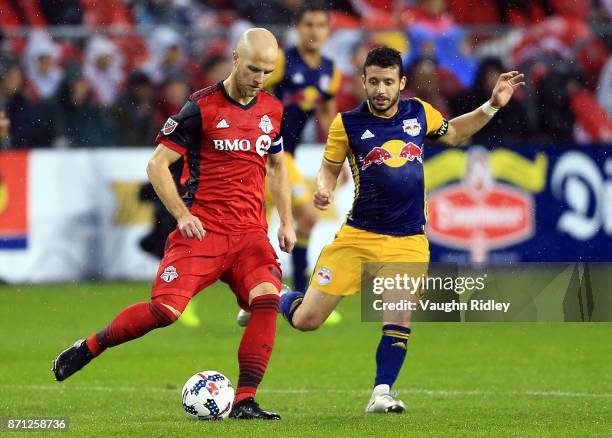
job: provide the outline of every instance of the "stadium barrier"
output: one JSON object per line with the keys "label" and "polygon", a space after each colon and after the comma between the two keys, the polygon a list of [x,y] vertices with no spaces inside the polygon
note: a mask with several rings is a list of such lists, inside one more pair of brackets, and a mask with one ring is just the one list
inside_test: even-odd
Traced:
{"label": "stadium barrier", "polygon": [[[549,147],[527,145],[491,150],[478,146],[462,150],[431,146],[426,149],[426,177],[429,217],[428,230],[433,261],[495,264],[529,261],[612,261],[612,159],[604,146],[578,147]],[[155,274],[159,260],[140,248],[140,240],[152,229],[153,205],[139,196],[141,187],[146,181],[145,167],[152,150],[147,148],[12,151],[0,153],[0,280],[11,283],[28,283],[126,279],[131,280],[150,280]],[[350,182],[338,188],[334,207],[323,214],[312,235],[309,259],[312,267],[322,247],[333,239],[351,205],[354,188]],[[322,152],[322,145],[305,145],[298,150],[297,161],[312,191]],[[277,217],[273,213],[270,220],[270,240],[276,246]],[[289,274],[288,257],[281,253],[282,268]]]}

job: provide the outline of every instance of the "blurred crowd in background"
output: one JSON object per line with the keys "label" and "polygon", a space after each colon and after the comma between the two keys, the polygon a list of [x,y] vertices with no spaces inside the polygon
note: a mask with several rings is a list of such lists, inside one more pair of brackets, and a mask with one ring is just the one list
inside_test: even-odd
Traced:
{"label": "blurred crowd in background", "polygon": [[[10,120],[9,136],[3,140],[2,149],[56,147],[152,146],[157,131],[169,115],[176,114],[191,92],[224,79],[232,69],[231,53],[239,33],[256,24],[272,29],[284,47],[296,43],[291,18],[301,1],[291,0],[0,0],[0,108]],[[612,0],[344,0],[328,2],[333,32],[323,52],[335,61],[344,78],[337,97],[339,111],[352,110],[364,97],[361,81],[362,64],[369,49],[379,45],[393,46],[404,55],[407,84],[404,97],[417,96],[429,102],[449,118],[474,109],[487,99],[499,73],[513,68],[527,73],[527,87],[472,141],[487,145],[527,143],[612,143]],[[314,131],[306,141],[323,141],[326,134]]]}

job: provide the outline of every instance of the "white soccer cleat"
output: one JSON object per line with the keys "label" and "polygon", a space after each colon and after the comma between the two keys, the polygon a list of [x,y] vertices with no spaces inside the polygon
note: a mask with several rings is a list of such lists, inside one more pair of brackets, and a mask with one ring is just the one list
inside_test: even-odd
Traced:
{"label": "white soccer cleat", "polygon": [[237,315],[236,320],[237,324],[241,327],[246,327],[249,322],[251,318],[251,313],[246,311],[242,309],[241,308]]}
{"label": "white soccer cleat", "polygon": [[389,385],[377,385],[374,389],[365,410],[366,413],[396,413],[400,414],[405,413],[406,409],[404,402],[396,399],[397,393],[391,393]]}
{"label": "white soccer cleat", "polygon": [[[241,308],[237,315],[236,320],[237,324],[242,327],[246,327],[248,324],[251,318],[251,313],[242,309]],[[288,292],[291,292],[291,288],[287,285],[283,284],[279,293],[280,297],[281,296]]]}

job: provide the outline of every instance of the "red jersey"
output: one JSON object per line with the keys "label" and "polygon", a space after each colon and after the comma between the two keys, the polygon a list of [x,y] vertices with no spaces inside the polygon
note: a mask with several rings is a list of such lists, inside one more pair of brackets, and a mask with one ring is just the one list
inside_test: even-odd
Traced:
{"label": "red jersey", "polygon": [[221,82],[191,95],[179,113],[170,117],[159,132],[156,141],[184,156],[185,160],[182,182],[185,186],[186,192],[184,199],[191,212],[201,220],[205,229],[224,234],[238,234],[257,229],[268,230],[264,209],[265,183],[267,155],[282,152],[282,139],[280,132],[283,109],[282,102],[263,90],[245,106],[230,97]]}

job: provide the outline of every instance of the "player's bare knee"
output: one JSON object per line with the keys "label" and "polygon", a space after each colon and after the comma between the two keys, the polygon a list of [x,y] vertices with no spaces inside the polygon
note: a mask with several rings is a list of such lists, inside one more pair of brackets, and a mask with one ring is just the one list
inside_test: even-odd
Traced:
{"label": "player's bare knee", "polygon": [[265,282],[260,284],[254,288],[249,292],[249,304],[254,299],[260,296],[267,295],[279,295],[279,291],[274,284]]}
{"label": "player's bare knee", "polygon": [[152,298],[150,305],[150,310],[158,321],[160,326],[166,326],[171,324],[178,320],[189,301],[189,299],[171,295],[162,295]]}
{"label": "player's bare knee", "polygon": [[160,303],[173,313],[177,320],[180,316],[181,316],[182,312],[167,304],[163,303]]}

